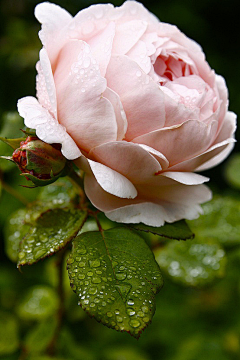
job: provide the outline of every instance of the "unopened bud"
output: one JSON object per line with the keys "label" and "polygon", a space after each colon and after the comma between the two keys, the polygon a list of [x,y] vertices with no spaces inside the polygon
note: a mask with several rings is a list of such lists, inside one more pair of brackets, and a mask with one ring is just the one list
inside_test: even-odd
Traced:
{"label": "unopened bud", "polygon": [[32,181],[36,186],[42,186],[47,185],[57,180],[61,176],[65,176],[67,173],[67,160],[62,154],[58,145],[51,145],[44,142],[40,140],[36,137],[28,136],[25,141],[20,142],[20,147],[15,150],[12,156],[12,160],[17,164],[22,173],[27,179]]}

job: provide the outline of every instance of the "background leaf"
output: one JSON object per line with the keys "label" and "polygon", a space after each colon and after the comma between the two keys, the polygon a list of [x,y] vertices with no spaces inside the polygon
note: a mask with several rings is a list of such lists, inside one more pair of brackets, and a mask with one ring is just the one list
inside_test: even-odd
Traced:
{"label": "background leaf", "polygon": [[79,297],[79,304],[92,316],[105,325],[114,329],[128,332],[134,336],[139,337],[141,331],[149,324],[155,311],[155,294],[159,291],[163,284],[160,271],[151,251],[142,238],[128,228],[119,227],[100,232],[86,232],[74,239],[72,253],[68,260],[68,269],[70,281],[73,289]]}
{"label": "background leaf", "polygon": [[179,243],[173,242],[169,242],[165,247],[157,249],[155,253],[156,260],[163,271],[164,271],[176,282],[189,286],[203,286],[209,284],[216,278],[224,276],[225,272],[226,259],[224,250],[223,250],[218,242],[214,239],[196,237],[193,241],[188,241]]}
{"label": "background leaf", "polygon": [[18,326],[16,318],[12,315],[8,313],[0,311],[0,357],[4,355],[7,355],[13,353],[17,350],[19,345],[19,341]]}
{"label": "background leaf", "polygon": [[172,223],[166,223],[164,226],[160,227],[152,227],[141,223],[133,225],[134,229],[146,232],[172,239],[181,240],[192,239],[194,236],[193,232],[192,232],[187,224],[184,220],[183,220]]}

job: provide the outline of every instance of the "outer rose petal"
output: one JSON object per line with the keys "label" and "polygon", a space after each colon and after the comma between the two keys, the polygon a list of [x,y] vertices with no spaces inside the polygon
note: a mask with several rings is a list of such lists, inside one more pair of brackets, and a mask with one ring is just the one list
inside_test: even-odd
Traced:
{"label": "outer rose petal", "polygon": [[137,191],[133,184],[125,177],[119,173],[100,163],[95,162],[91,160],[88,160],[92,171],[97,181],[102,188],[109,193],[116,196],[123,198],[129,198],[134,199],[137,195]]}
{"label": "outer rose petal", "polygon": [[[140,195],[133,200],[121,199],[105,192],[96,181],[93,176],[86,175],[85,180],[85,189],[86,193],[93,205],[105,213],[105,215],[114,221],[126,223],[135,223],[142,222],[151,226],[162,226],[165,221],[172,222],[182,219],[182,218],[191,219],[197,218],[202,212],[202,210],[199,204],[211,199],[211,192],[206,186],[202,185],[188,186],[177,183],[169,179],[169,184],[172,185],[175,183],[175,187],[164,186],[157,189],[155,195],[159,195],[159,198],[155,197],[154,201],[143,194],[143,199]],[[161,199],[161,193],[164,194],[167,190],[167,199],[169,200]],[[171,196],[171,192],[173,189],[173,196]]]}
{"label": "outer rose petal", "polygon": [[18,100],[18,109],[19,113],[24,119],[25,125],[33,129],[36,129],[36,133],[39,138],[49,144],[54,143],[59,143],[63,145],[61,150],[63,154],[67,159],[72,160],[77,158],[82,155],[79,149],[73,140],[66,131],[64,127],[58,123],[56,119],[52,117],[48,111],[39,104],[36,98],[32,97],[26,97]]}
{"label": "outer rose petal", "polygon": [[163,154],[169,160],[170,166],[172,166],[202,153],[209,147],[217,131],[217,121],[212,121],[212,123],[208,125],[196,120],[189,120],[182,124],[167,128],[160,129],[138,137],[133,140],[136,143],[147,144],[145,145],[151,146]]}
{"label": "outer rose petal", "polygon": [[137,144],[130,143],[123,141],[119,142],[110,142],[99,146],[94,148],[90,153],[91,158],[105,165],[118,172],[126,177],[134,184],[144,183],[150,178],[155,177],[155,173],[159,172],[161,169],[159,162],[147,151]]}
{"label": "outer rose petal", "polygon": [[54,63],[58,52],[62,45],[62,37],[60,34],[65,32],[61,30],[71,22],[72,16],[64,9],[57,5],[48,2],[44,2],[37,5],[35,9],[35,15],[38,21],[42,24],[42,28],[39,34],[40,39],[42,43],[46,48],[48,52],[49,57],[52,63]]}
{"label": "outer rose petal", "polygon": [[169,178],[186,185],[197,185],[201,184],[210,180],[210,179],[204,176],[198,174],[187,172],[180,172],[172,171],[174,172],[169,171],[167,172],[161,173],[160,176],[164,176]]}
{"label": "outer rose petal", "polygon": [[126,56],[119,56],[115,57],[112,57],[107,70],[106,77],[108,82],[108,86],[112,89],[119,95],[127,116],[128,124],[128,129],[126,135],[126,139],[129,141],[138,136],[163,127],[165,122],[165,114],[164,95],[159,86],[147,75],[143,71],[135,62]]}
{"label": "outer rose petal", "polygon": [[113,141],[117,139],[117,125],[114,110],[110,102],[101,95],[106,90],[106,81],[101,75],[96,60],[92,57],[89,45],[79,40],[73,40],[64,46],[59,56],[56,70],[54,76],[57,92],[59,122],[67,128],[69,133],[77,144],[79,148],[88,151],[92,148],[108,141]]}
{"label": "outer rose petal", "polygon": [[233,135],[236,129],[236,115],[232,112],[227,112],[224,122],[224,126],[222,127],[221,131],[211,147],[201,154],[194,157],[193,158],[176,165],[171,168],[171,170],[178,171],[201,171],[206,170],[221,163],[229,154],[233,148],[233,144],[235,141]]}
{"label": "outer rose petal", "polygon": [[57,118],[57,105],[56,92],[54,80],[50,61],[49,60],[47,52],[45,48],[43,48],[40,52],[40,60],[37,67],[39,68],[39,74],[37,77],[37,96],[39,101],[41,105],[47,109],[53,115],[56,120]]}

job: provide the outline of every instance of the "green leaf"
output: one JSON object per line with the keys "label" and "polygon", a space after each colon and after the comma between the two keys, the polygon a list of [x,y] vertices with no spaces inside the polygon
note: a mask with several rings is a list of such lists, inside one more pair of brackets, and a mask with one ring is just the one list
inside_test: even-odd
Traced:
{"label": "green leaf", "polygon": [[4,312],[0,312],[0,356],[11,354],[17,350],[19,345],[18,326],[17,322],[14,316]]}
{"label": "green leaf", "polygon": [[155,311],[155,294],[159,291],[163,284],[162,277],[158,266],[151,251],[143,239],[130,229],[123,227],[118,227],[100,232],[90,232],[84,233],[74,239],[72,253],[68,260],[68,269],[70,281],[72,287],[79,297],[79,303],[86,312],[97,319],[96,320],[109,327],[121,331],[125,331],[138,338],[141,332],[150,322]]}
{"label": "green leaf", "polygon": [[49,345],[54,335],[57,326],[57,322],[56,317],[51,317],[53,318],[48,318],[43,321],[39,323],[28,332],[25,338],[24,343],[24,348],[27,353],[35,354],[40,353],[45,351]]}
{"label": "green leaf", "polygon": [[163,248],[158,248],[155,253],[156,260],[163,271],[165,271],[175,282],[189,286],[203,286],[208,284],[217,278],[224,276],[225,272],[226,259],[224,250],[221,247],[217,240],[196,237],[194,241],[189,241],[178,243],[174,242],[170,242]]}
{"label": "green leaf", "polygon": [[20,144],[21,142],[26,140],[27,139],[23,137],[19,138],[12,139],[8,138],[0,137],[0,140],[4,142],[4,143],[8,145],[13,149],[15,150],[16,149],[20,147]]}
{"label": "green leaf", "polygon": [[19,247],[20,243],[23,238],[28,232],[30,228],[30,225],[25,222],[25,220],[27,213],[27,209],[19,209],[11,215],[11,216],[7,221],[5,225],[5,250],[7,255],[13,262],[17,262],[18,258]]}
{"label": "green leaf", "polygon": [[227,196],[215,196],[213,200],[203,205],[204,214],[197,219],[189,222],[190,225],[196,233],[202,237],[209,237],[217,239],[222,245],[227,246],[231,246],[240,244],[240,199]]}
{"label": "green leaf", "polygon": [[157,235],[172,239],[181,240],[191,239],[194,238],[194,235],[184,220],[183,220],[170,224],[168,223],[161,227],[156,227],[148,226],[142,223],[131,225],[135,228],[134,229],[146,232],[149,232],[155,235]]}
{"label": "green leaf", "polygon": [[31,227],[27,235],[25,236],[20,244],[20,250],[18,254],[18,267],[26,264],[30,265],[60,250],[75,237],[81,228],[86,218],[87,214],[86,212],[78,209],[52,209],[54,210],[49,210],[44,213],[36,220],[35,225]]}
{"label": "green leaf", "polygon": [[240,154],[233,154],[230,159],[227,163],[225,170],[225,176],[229,184],[238,189],[240,189]]}
{"label": "green leaf", "polygon": [[142,350],[132,347],[128,346],[124,346],[118,347],[114,346],[114,347],[108,349],[104,351],[104,355],[103,359],[106,360],[117,360],[121,359],[128,360],[149,360],[150,358],[145,354],[144,354]]}
{"label": "green leaf", "polygon": [[40,285],[31,288],[27,292],[21,301],[17,309],[18,316],[24,320],[40,320],[48,318],[56,313],[58,309],[59,305],[59,300],[55,291],[51,287]]}

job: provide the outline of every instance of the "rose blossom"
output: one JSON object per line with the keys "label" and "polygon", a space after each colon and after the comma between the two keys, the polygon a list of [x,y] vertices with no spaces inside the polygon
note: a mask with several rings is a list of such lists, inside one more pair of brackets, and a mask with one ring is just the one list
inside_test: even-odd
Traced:
{"label": "rose blossom", "polygon": [[203,183],[210,179],[192,172],[208,169],[220,163],[229,153],[233,147],[236,115],[228,110],[228,94],[224,79],[211,70],[199,45],[188,38],[174,26],[161,22],[139,3],[128,1],[116,9],[111,4],[91,6],[81,11],[74,17],[59,6],[49,3],[40,3],[34,12],[42,25],[39,35],[43,45],[37,65],[37,98],[26,97],[18,101],[19,114],[25,119],[26,126],[36,129],[37,137],[48,143],[62,143],[62,154],[85,170],[85,192],[92,203],[112,220],[125,223],[144,223],[155,227],[184,218],[194,220],[202,211],[199,204],[211,199],[211,192]]}

